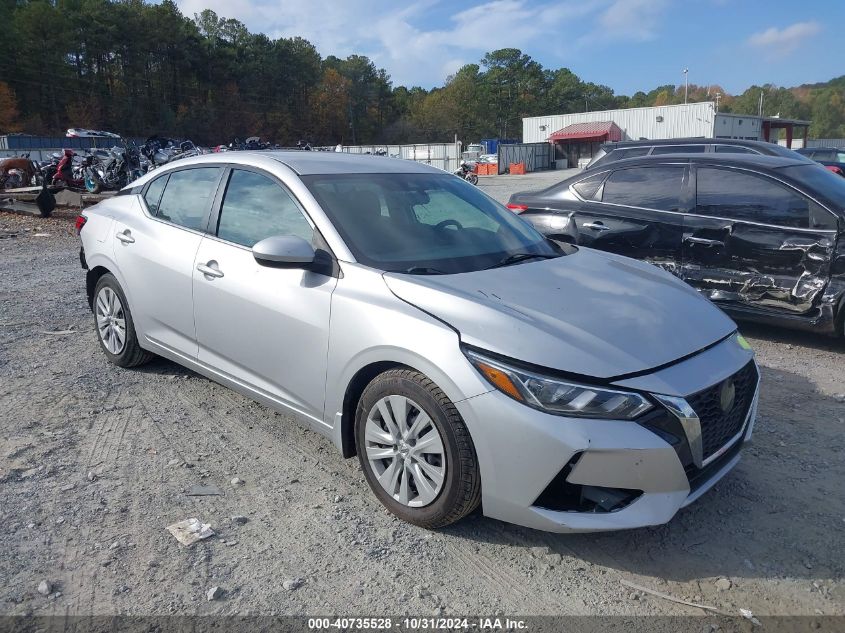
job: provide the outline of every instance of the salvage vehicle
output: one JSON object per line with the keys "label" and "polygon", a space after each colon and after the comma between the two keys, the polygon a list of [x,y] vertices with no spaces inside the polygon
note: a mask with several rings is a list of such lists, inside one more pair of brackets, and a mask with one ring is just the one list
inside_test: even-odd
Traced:
{"label": "salvage vehicle", "polygon": [[759,376],[752,351],[726,315],[668,272],[630,258],[550,241],[469,183],[435,168],[414,162],[332,152],[262,151],[205,155],[165,165],[83,213],[78,220],[88,297],[100,346],[108,360],[121,367],[137,366],[158,354],[291,416],[330,438],[346,458],[357,455],[372,493],[396,516],[429,529],[451,524],[480,506],[489,517],[550,531],[612,530],[664,523],[707,491],[738,463],[742,444],[751,437],[757,405]]}
{"label": "salvage vehicle", "polygon": [[778,157],[737,154],[697,154],[626,159],[579,175],[539,192],[514,193],[507,206],[552,239],[575,243],[643,260],[669,270],[705,295],[733,317],[842,336],[845,301],[845,181],[814,162]]}
{"label": "salvage vehicle", "polygon": [[707,138],[675,138],[673,139],[660,139],[623,141],[603,143],[595,155],[584,169],[589,170],[620,160],[651,155],[659,155],[689,153],[748,154],[778,156],[795,159],[801,158],[798,152],[771,142],[739,139]]}

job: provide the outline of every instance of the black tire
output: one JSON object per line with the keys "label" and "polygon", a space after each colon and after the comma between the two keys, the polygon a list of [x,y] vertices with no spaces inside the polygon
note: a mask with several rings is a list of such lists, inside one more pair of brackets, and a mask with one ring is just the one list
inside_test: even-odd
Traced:
{"label": "black tire", "polygon": [[35,200],[41,216],[46,218],[51,216],[56,204],[56,199],[52,192],[47,189],[46,186],[42,186],[42,188]]}
{"label": "black tire", "polygon": [[[102,350],[109,361],[118,366],[125,368],[129,368],[141,365],[150,361],[155,355],[140,347],[134,326],[134,322],[125,295],[115,277],[110,273],[106,273],[99,278],[94,290],[94,304],[93,308],[95,331]],[[122,349],[119,353],[115,354],[108,350],[97,328],[96,302],[102,288],[108,287],[118,296],[123,308],[125,323],[125,341]]]}
{"label": "black tire", "polygon": [[467,177],[468,182],[473,185],[477,185],[478,183],[478,175],[473,173],[469,173]]}
{"label": "black tire", "polygon": [[[469,432],[461,416],[449,398],[425,375],[410,369],[395,369],[379,374],[365,389],[358,403],[355,420],[355,434],[358,457],[368,483],[374,494],[385,507],[402,520],[427,529],[444,527],[457,521],[469,514],[479,506],[481,498],[481,479],[474,446]],[[442,439],[446,458],[446,475],[442,488],[434,501],[424,507],[409,507],[395,500],[378,482],[366,455],[362,439],[368,414],[378,401],[389,395],[401,395],[418,403],[430,417]]]}

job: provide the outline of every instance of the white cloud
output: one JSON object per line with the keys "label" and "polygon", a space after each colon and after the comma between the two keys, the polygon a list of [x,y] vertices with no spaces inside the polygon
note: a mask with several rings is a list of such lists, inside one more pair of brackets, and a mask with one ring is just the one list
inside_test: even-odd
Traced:
{"label": "white cloud", "polygon": [[252,31],[265,32],[270,38],[300,36],[312,42],[323,56],[332,55],[343,57],[354,53],[366,55],[390,74],[395,84],[431,86],[439,85],[465,63],[477,62],[484,53],[498,48],[515,47],[529,53],[540,49],[563,65],[574,49],[588,46],[581,36],[598,25],[600,31],[618,38],[643,41],[654,37],[665,0],[479,0],[470,5],[455,5],[444,0],[411,0],[403,4],[392,0],[234,0],[177,0],[183,13],[190,16],[210,7],[222,17],[239,19]]}
{"label": "white cloud", "polygon": [[795,23],[782,29],[772,27],[764,31],[752,34],[747,42],[751,45],[765,50],[774,55],[783,56],[792,52],[806,40],[820,32],[823,28],[816,21]]}

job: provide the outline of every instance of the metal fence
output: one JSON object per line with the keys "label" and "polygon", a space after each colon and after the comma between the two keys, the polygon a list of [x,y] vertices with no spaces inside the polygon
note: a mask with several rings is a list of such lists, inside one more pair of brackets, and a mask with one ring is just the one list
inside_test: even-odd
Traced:
{"label": "metal fence", "polygon": [[524,163],[526,173],[535,171],[551,169],[553,165],[553,146],[547,142],[500,145],[498,146],[498,174],[507,173],[510,163]]}
{"label": "metal fence", "polygon": [[412,144],[394,145],[379,145],[341,146],[344,152],[356,154],[376,154],[384,153],[385,156],[419,162],[451,172],[457,169],[461,159],[461,142],[453,143]]}
{"label": "metal fence", "polygon": [[824,147],[845,148],[845,139],[839,138],[841,139],[809,139],[807,143],[807,147]]}

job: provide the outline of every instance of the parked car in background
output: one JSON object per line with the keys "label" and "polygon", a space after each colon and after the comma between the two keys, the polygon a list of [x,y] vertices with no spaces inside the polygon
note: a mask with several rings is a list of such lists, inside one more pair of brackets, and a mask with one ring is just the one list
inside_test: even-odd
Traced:
{"label": "parked car in background", "polygon": [[750,319],[842,336],[845,298],[845,181],[816,164],[800,159],[744,154],[699,154],[654,156],[617,161],[588,171],[542,191],[513,194],[507,206],[554,240],[566,241],[644,260],[662,267],[683,279],[734,317]]}
{"label": "parked car in background", "polygon": [[604,143],[585,169],[593,169],[620,160],[644,156],[689,153],[712,154],[749,154],[779,156],[795,159],[800,159],[793,150],[770,142],[736,139],[688,138],[672,139],[624,141]]}
{"label": "parked car in background", "polygon": [[829,168],[829,170],[841,176],[845,176],[845,148],[803,148],[796,151],[802,155]]}
{"label": "parked car in background", "polygon": [[471,185],[439,169],[413,162],[341,153],[261,151],[218,154],[182,159],[150,172],[117,195],[85,210],[78,220],[88,295],[97,338],[108,361],[131,368],[159,354],[294,417],[332,440],[347,458],[357,454],[366,480],[380,502],[400,518],[428,528],[450,524],[481,506],[485,515],[531,527],[555,531],[611,530],[663,523],[705,493],[734,466],[754,424],[760,377],[751,351],[727,316],[673,276],[633,259],[552,242]]}

